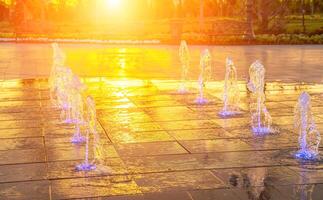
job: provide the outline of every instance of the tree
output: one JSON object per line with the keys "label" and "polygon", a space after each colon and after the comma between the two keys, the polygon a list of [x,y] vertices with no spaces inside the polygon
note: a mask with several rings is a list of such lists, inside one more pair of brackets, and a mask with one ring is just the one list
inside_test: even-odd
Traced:
{"label": "tree", "polygon": [[306,32],[305,19],[305,4],[304,0],[301,0],[301,6],[302,18],[302,22],[303,32],[305,33]]}
{"label": "tree", "polygon": [[265,33],[268,32],[269,28],[269,24],[274,20],[278,19],[282,19],[283,17],[286,13],[288,9],[289,1],[291,0],[258,0],[257,3],[258,5],[256,10],[258,18],[258,22],[260,30],[260,31]]}
{"label": "tree", "polygon": [[253,9],[254,3],[253,5],[253,0],[247,0],[246,5],[247,24],[248,28],[247,26],[247,35],[249,39],[253,39],[255,38],[253,26]]}

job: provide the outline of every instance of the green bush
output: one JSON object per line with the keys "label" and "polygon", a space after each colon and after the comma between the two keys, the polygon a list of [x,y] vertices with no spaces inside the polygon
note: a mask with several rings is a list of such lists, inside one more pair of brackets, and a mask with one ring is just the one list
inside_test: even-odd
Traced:
{"label": "green bush", "polygon": [[272,35],[268,35],[264,34],[266,35],[257,35],[255,41],[255,43],[266,44],[323,44],[323,34],[312,35],[296,34],[286,34]]}

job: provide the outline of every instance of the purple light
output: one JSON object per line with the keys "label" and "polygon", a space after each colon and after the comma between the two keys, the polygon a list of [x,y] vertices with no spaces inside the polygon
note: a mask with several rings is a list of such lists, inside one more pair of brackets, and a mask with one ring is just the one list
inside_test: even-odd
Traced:
{"label": "purple light", "polygon": [[87,163],[83,163],[78,165],[74,168],[78,171],[90,171],[96,169],[96,165]]}
{"label": "purple light", "polygon": [[299,135],[299,145],[300,149],[295,155],[296,158],[306,160],[316,160],[319,156],[319,146],[321,139],[320,134],[316,127],[314,119],[311,108],[311,99],[310,95],[306,92],[302,92],[298,99],[298,101],[295,107],[295,120],[294,124],[295,128]]}
{"label": "purple light", "polygon": [[265,127],[252,127],[252,130],[255,135],[264,135],[269,134],[274,132],[271,128]]}
{"label": "purple light", "polygon": [[71,138],[71,142],[75,144],[77,144],[82,143],[86,141],[86,138],[80,135],[75,135]]}
{"label": "purple light", "polygon": [[208,103],[208,100],[204,98],[199,97],[195,100],[195,104],[196,103],[200,105],[202,105]]}
{"label": "purple light", "polygon": [[241,114],[243,114],[241,112],[237,111],[227,111],[223,110],[219,112],[218,115],[223,118],[234,116]]}
{"label": "purple light", "polygon": [[297,159],[306,160],[317,160],[318,156],[319,155],[315,152],[314,152],[307,150],[299,150],[295,155],[295,156]]}

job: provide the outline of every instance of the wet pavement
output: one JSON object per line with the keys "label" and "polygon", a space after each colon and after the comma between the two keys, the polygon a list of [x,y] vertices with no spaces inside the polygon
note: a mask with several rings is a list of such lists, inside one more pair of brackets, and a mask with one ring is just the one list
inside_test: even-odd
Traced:
{"label": "wet pavement", "polygon": [[[204,49],[209,48],[212,58],[212,79],[217,80],[222,80],[224,76],[225,64],[226,57],[231,57],[236,65],[238,73],[239,80],[246,80],[249,67],[257,58],[263,63],[266,69],[266,80],[273,81],[295,82],[299,83],[304,82],[314,82],[319,83],[323,81],[323,69],[321,66],[323,62],[323,45],[280,45],[218,46],[206,46],[192,45],[188,44],[191,57],[191,62],[188,73],[189,80],[198,80],[200,54]],[[179,46],[165,45],[114,45],[92,44],[60,44],[61,49],[67,54],[66,65],[70,67],[74,73],[82,77],[89,76],[94,77],[103,76],[113,78],[122,78],[155,79],[178,80],[181,75],[181,67],[179,61],[178,50]],[[50,44],[46,44],[0,43],[0,79],[5,78],[31,78],[48,77],[52,64],[52,48]]]}
{"label": "wet pavement", "polygon": [[183,95],[177,94],[178,81],[128,79],[86,78],[84,82],[88,87],[87,93],[91,94],[96,99],[100,136],[104,147],[103,160],[96,170],[87,173],[75,171],[75,166],[81,162],[84,156],[84,145],[74,145],[69,142],[73,132],[73,126],[62,124],[59,120],[60,112],[50,105],[47,79],[10,80],[1,82],[0,102],[0,199],[84,199],[135,200],[247,200],[273,200],[277,199],[290,200],[321,200],[323,195],[323,160],[312,162],[300,162],[292,157],[297,150],[298,135],[293,131],[293,108],[301,91],[306,90],[312,95],[313,110],[318,129],[323,133],[323,85],[268,82],[266,86],[267,107],[273,118],[274,125],[281,132],[270,135],[256,136],[251,133],[249,125],[250,117],[248,109],[248,94],[243,82],[241,82],[241,107],[243,114],[235,118],[221,119],[217,114],[222,108],[221,98],[222,82],[211,82],[207,87],[208,104],[202,106],[194,104],[197,90],[196,82],[190,83],[190,93]]}

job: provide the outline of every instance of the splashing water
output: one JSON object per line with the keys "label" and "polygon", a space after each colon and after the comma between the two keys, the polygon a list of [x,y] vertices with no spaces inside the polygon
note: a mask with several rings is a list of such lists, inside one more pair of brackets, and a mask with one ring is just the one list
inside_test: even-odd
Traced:
{"label": "splashing water", "polygon": [[59,47],[57,43],[53,43],[52,45],[53,51],[53,66],[52,66],[48,82],[49,82],[50,94],[50,99],[53,105],[56,106],[57,106],[57,102],[55,96],[56,96],[56,92],[58,85],[60,70],[60,68],[64,66],[65,62],[65,57],[66,57],[62,50]]}
{"label": "splashing water", "polygon": [[[268,173],[266,168],[255,168],[251,170],[249,170],[247,171],[246,176],[244,179],[245,183],[244,182],[244,187],[249,193],[253,198],[250,199],[261,199],[261,196],[262,194],[267,192],[266,189],[265,184],[266,186],[265,179]],[[260,187],[251,187],[256,185],[258,186],[262,186]]]}
{"label": "splashing water", "polygon": [[[97,121],[96,114],[95,103],[92,97],[88,96],[86,99],[86,114],[85,118],[86,118],[85,122],[86,130],[87,133],[86,140],[85,159],[84,162],[76,166],[76,169],[80,171],[87,171],[95,169],[96,167],[95,163],[100,161],[101,163],[103,155],[102,157],[103,148],[101,144],[99,135],[97,131]],[[89,161],[88,155],[89,153],[89,134],[93,134],[93,145],[94,159],[90,164]]]}
{"label": "splashing water", "polygon": [[241,114],[239,107],[239,88],[237,80],[237,72],[233,62],[230,58],[226,58],[226,69],[224,87],[223,100],[224,106],[222,110],[219,113],[220,116],[225,117]]}
{"label": "splashing water", "polygon": [[72,123],[71,108],[71,99],[70,92],[72,85],[73,74],[71,69],[67,67],[59,67],[58,69],[57,67],[58,77],[57,76],[56,96],[57,100],[56,100],[58,108],[62,109],[61,110],[60,120],[64,122],[65,123]]}
{"label": "splashing water", "polygon": [[[259,168],[245,169],[241,170],[241,173],[232,173],[230,177],[229,178],[229,182],[233,187],[238,188],[242,188],[248,192],[248,195],[250,199],[258,200],[259,199],[264,199],[260,197],[265,193],[267,193],[265,185],[267,185],[265,181],[268,173],[266,168],[261,167]],[[256,185],[258,187],[253,187]]]}
{"label": "splashing water", "polygon": [[88,171],[96,169],[96,168],[95,164],[89,162],[88,154],[89,146],[89,132],[87,129],[86,133],[86,137],[85,142],[86,142],[85,147],[85,158],[84,162],[76,166],[75,169],[78,171]]}
{"label": "splashing water", "polygon": [[312,177],[310,174],[312,174],[313,171],[311,170],[319,170],[320,168],[321,167],[316,167],[312,165],[306,165],[301,164],[300,167],[301,170],[300,170],[297,183],[298,187],[295,187],[293,191],[293,192],[295,199],[304,200],[313,200],[312,196],[315,188],[315,184],[307,184],[311,181]]}
{"label": "splashing water", "polygon": [[198,104],[204,104],[208,102],[208,101],[204,96],[204,92],[206,85],[206,84],[209,80],[211,75],[211,57],[210,53],[208,49],[205,49],[201,56],[200,62],[200,66],[201,70],[198,80],[199,88],[199,95],[195,101]]}
{"label": "splashing water", "polygon": [[271,127],[272,123],[272,119],[265,105],[264,82],[265,69],[263,65],[257,60],[250,66],[249,71],[249,77],[250,79],[248,84],[247,85],[248,89],[252,92],[251,102],[250,105],[251,119],[251,123],[252,129],[255,134],[261,134],[259,135],[277,132]]}
{"label": "splashing water", "polygon": [[84,114],[83,105],[82,92],[79,87],[81,86],[77,84],[75,84],[76,81],[74,80],[79,78],[76,76],[74,76],[73,80],[72,80],[74,84],[72,84],[72,86],[69,92],[69,98],[71,110],[71,118],[72,122],[75,126],[75,131],[73,136],[71,140],[72,143],[81,143],[85,141],[85,138],[81,135],[80,131],[80,127],[83,123],[84,125]]}
{"label": "splashing water", "polygon": [[57,43],[53,43],[52,46],[53,50],[53,54],[54,66],[64,66],[66,57],[65,53],[61,50]]}
{"label": "splashing water", "polygon": [[180,61],[182,68],[181,81],[180,86],[178,92],[181,93],[185,93],[187,92],[187,88],[186,86],[188,77],[188,73],[190,60],[190,55],[188,47],[186,41],[182,40],[180,46],[179,51],[179,55]]}
{"label": "splashing water", "polygon": [[58,80],[60,68],[64,66],[65,60],[65,56],[63,52],[59,47],[57,43],[53,43],[52,45],[53,51],[53,64],[49,77],[48,82],[50,91],[49,96],[50,94],[50,99],[53,105],[56,106],[57,106],[56,96],[56,92],[58,83]]}
{"label": "splashing water", "polygon": [[78,76],[74,75],[71,69],[67,67],[64,67],[65,59],[65,55],[59,47],[57,43],[52,44],[53,50],[53,65],[50,76],[49,80],[50,92],[50,96],[52,103],[56,106],[61,109],[61,113],[60,118],[64,123],[69,123],[74,124],[75,128],[74,134],[70,142],[77,143],[85,142],[85,138],[81,134],[81,126],[84,122],[83,115],[83,101],[82,96],[83,92],[86,88],[84,84],[81,81]]}
{"label": "splashing water", "polygon": [[100,139],[100,137],[97,130],[97,126],[96,107],[94,99],[90,96],[88,96],[86,101],[87,103],[87,123],[89,131],[93,134],[93,140],[94,138],[93,147],[95,161],[100,162],[102,161],[103,153],[103,148]]}
{"label": "splashing water", "polygon": [[71,118],[71,112],[70,97],[69,93],[72,82],[73,76],[72,70],[69,68],[64,66],[66,57],[64,53],[59,47],[57,43],[53,43],[52,45],[53,51],[53,64],[50,75],[49,79],[50,93],[50,97],[51,101],[54,106],[59,108],[63,111],[61,111],[60,119],[65,123],[72,123]]}
{"label": "splashing water", "polygon": [[310,95],[306,92],[302,92],[299,98],[294,110],[295,118],[294,124],[295,130],[299,135],[299,144],[300,150],[295,154],[296,158],[308,160],[314,160],[318,158],[319,154],[319,145],[321,139],[320,134],[316,128],[315,122],[312,114],[311,107],[311,99]]}

